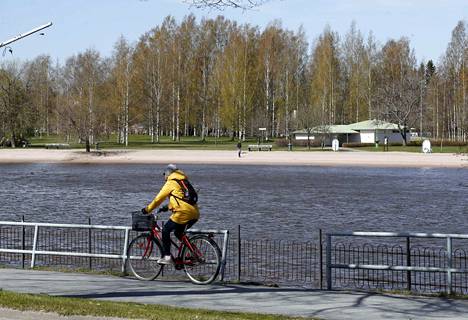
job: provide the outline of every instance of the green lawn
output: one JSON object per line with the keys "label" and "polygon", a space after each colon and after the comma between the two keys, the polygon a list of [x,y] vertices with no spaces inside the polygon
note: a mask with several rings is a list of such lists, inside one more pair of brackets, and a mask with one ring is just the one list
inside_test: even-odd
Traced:
{"label": "green lawn", "polygon": [[[455,146],[445,146],[441,147],[432,145],[432,153],[468,153],[468,146],[461,147]],[[389,146],[388,151],[391,152],[412,152],[421,153],[422,147],[420,146]],[[351,148],[358,151],[384,152],[384,147],[380,144],[378,148],[373,146],[363,147]]]}
{"label": "green lawn", "polygon": [[[100,149],[170,149],[205,150],[236,150],[237,140],[226,137],[222,137],[218,139],[211,137],[207,137],[204,142],[198,137],[182,137],[179,142],[173,140],[169,137],[165,136],[161,138],[159,143],[151,143],[151,138],[147,135],[129,135],[129,147],[116,143],[116,136],[114,135],[107,138],[103,138],[99,139],[99,145]],[[30,138],[31,147],[44,148],[46,144],[55,143],[66,143],[66,138],[58,136],[40,137]],[[433,153],[468,153],[468,146],[461,147],[449,146],[442,147],[433,145]],[[389,151],[414,152],[421,153],[421,146],[389,146]],[[384,152],[383,145],[376,148],[374,146],[351,148],[358,151]],[[255,137],[242,142],[243,150],[247,150],[248,145],[257,143]],[[286,151],[288,147],[278,147],[274,141],[264,142],[273,146],[273,151]],[[70,148],[77,148],[84,149],[84,144],[79,144],[74,140],[70,144]],[[302,147],[294,146],[292,151],[309,151],[307,147]],[[329,147],[324,149],[315,147],[310,149],[310,151],[331,151]],[[93,144],[92,149],[96,148]]]}
{"label": "green lawn", "polygon": [[174,320],[203,319],[212,320],[231,319],[248,320],[252,319],[265,320],[296,319],[315,319],[313,318],[291,317],[271,315],[265,315],[250,313],[246,313],[224,312],[172,307],[167,306],[105,301],[86,299],[55,297],[44,295],[20,294],[7,291],[0,291],[0,306],[3,307],[18,310],[26,310],[46,312],[53,312],[63,315],[86,315],[102,317],[117,317],[133,319],[155,319]]}
{"label": "green lawn", "polygon": [[[222,137],[218,139],[211,137],[207,137],[204,142],[198,137],[182,137],[179,142],[173,140],[169,137],[165,136],[161,138],[159,143],[151,143],[151,138],[146,135],[129,135],[129,149],[190,149],[223,150],[235,150],[236,148],[237,140],[233,140],[228,137]],[[48,136],[50,137],[34,138],[29,139],[32,147],[45,147],[46,144],[53,143],[67,143],[65,138],[58,136]],[[108,138],[103,138],[99,139],[99,146],[103,149],[121,149],[126,147],[124,145],[116,143],[117,138],[113,135]],[[84,144],[80,144],[73,142],[69,144],[71,148],[84,148]],[[249,144],[256,144],[256,139],[251,139],[243,142],[244,148]]]}

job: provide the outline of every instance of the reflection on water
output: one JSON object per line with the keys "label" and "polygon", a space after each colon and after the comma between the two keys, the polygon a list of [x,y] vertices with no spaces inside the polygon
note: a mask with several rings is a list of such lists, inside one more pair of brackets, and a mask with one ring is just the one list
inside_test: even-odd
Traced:
{"label": "reflection on water", "polygon": [[[181,165],[198,189],[202,218],[196,227],[225,228],[235,231],[237,224],[241,225],[244,237],[304,240],[316,239],[319,227],[326,231],[360,230],[371,231],[407,231],[468,233],[468,169],[366,168],[342,167]],[[86,223],[89,215],[94,223],[110,225],[130,225],[130,211],[138,210],[149,202],[162,185],[162,165],[108,165],[17,164],[13,165],[0,165],[0,220],[19,220],[23,214],[27,220],[38,222]]]}

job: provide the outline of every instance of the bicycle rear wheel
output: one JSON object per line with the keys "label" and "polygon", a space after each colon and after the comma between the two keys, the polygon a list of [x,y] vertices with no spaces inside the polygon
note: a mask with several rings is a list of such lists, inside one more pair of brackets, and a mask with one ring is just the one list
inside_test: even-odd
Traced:
{"label": "bicycle rear wheel", "polygon": [[209,284],[215,280],[219,273],[221,265],[221,252],[215,241],[206,235],[196,235],[190,238],[190,242],[194,248],[194,252],[192,252],[185,244],[182,250],[181,255],[185,272],[191,281],[196,284]]}
{"label": "bicycle rear wheel", "polygon": [[142,234],[133,239],[130,244],[127,251],[127,265],[130,271],[137,279],[149,281],[158,277],[162,270],[163,266],[157,263],[157,261],[162,255],[162,249],[159,241],[155,241],[149,234]]}

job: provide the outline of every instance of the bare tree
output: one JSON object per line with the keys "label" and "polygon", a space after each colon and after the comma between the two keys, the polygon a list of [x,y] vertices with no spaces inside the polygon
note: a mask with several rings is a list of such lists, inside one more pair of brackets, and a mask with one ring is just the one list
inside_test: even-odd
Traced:
{"label": "bare tree", "polygon": [[408,128],[416,122],[417,118],[418,108],[420,101],[420,96],[419,92],[420,88],[420,83],[419,79],[416,75],[412,75],[403,78],[402,81],[396,84],[388,83],[383,84],[379,89],[378,93],[378,97],[383,107],[380,114],[380,118],[396,123],[403,140],[403,144],[406,145],[407,138],[406,134]]}
{"label": "bare tree", "polygon": [[270,0],[185,0],[184,2],[188,3],[192,5],[197,8],[205,8],[221,10],[225,8],[234,8],[247,10],[245,9],[251,9],[259,6],[265,3]]}
{"label": "bare tree", "polygon": [[24,72],[24,65],[13,62],[0,67],[0,123],[1,127],[0,132],[0,140],[6,140],[9,136],[12,147],[16,147],[31,126],[30,125],[33,121],[34,116],[31,112],[29,95],[27,86],[22,79]]}
{"label": "bare tree", "polygon": [[102,61],[98,52],[89,49],[84,52],[67,60],[65,68],[66,80],[70,97],[68,108],[68,112],[69,120],[74,128],[81,142],[85,143],[86,152],[90,152],[90,145],[95,143],[97,137],[102,129],[102,125],[101,116],[104,111],[99,103],[99,88],[104,79],[103,68]]}
{"label": "bare tree", "polygon": [[421,97],[420,92],[422,80],[416,69],[416,60],[407,38],[402,38],[396,41],[394,40],[389,40],[382,49],[380,56],[379,67],[379,81],[377,93],[377,97],[379,106],[376,111],[379,119],[394,122],[398,125],[399,131],[402,136],[404,145],[406,142],[406,133],[408,128],[415,123],[418,118],[417,112]]}
{"label": "bare tree", "polygon": [[52,75],[53,70],[50,56],[40,55],[32,61],[26,64],[25,76],[25,80],[28,84],[29,88],[32,110],[36,113],[38,130],[38,135],[46,134],[47,136],[50,134],[50,130],[52,126],[52,118],[55,99],[54,101],[53,83],[54,79]]}
{"label": "bare tree", "polygon": [[112,77],[115,85],[113,98],[118,108],[118,142],[128,147],[129,125],[130,92],[130,82],[132,81],[133,69],[132,61],[131,57],[133,53],[133,49],[122,36],[115,45],[115,49],[113,59]]}

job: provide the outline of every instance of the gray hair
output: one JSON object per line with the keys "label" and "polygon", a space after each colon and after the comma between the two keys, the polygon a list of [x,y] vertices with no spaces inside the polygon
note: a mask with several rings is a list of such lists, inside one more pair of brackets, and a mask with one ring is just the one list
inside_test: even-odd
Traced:
{"label": "gray hair", "polygon": [[179,169],[177,167],[175,164],[168,164],[168,165],[165,170],[163,174],[166,176],[170,175],[173,172]]}

